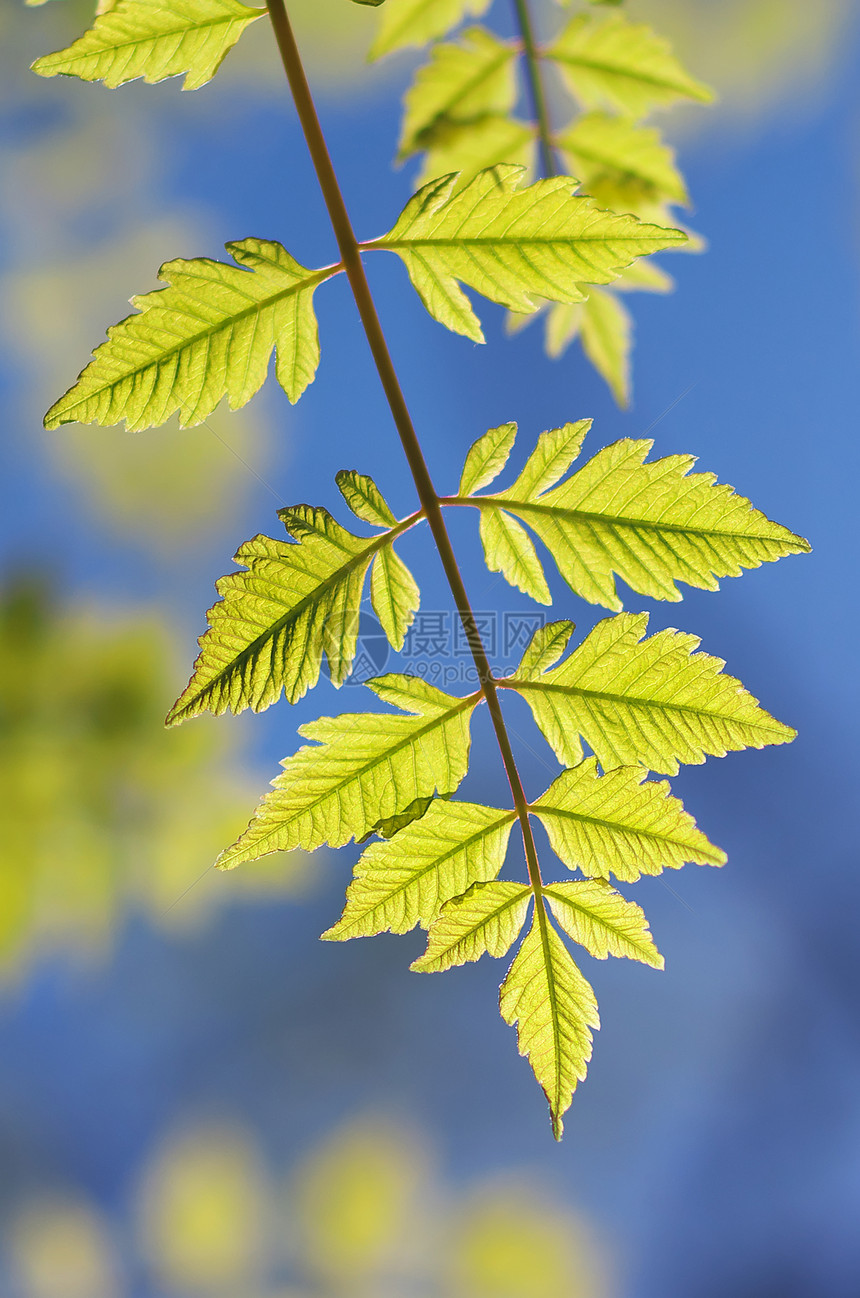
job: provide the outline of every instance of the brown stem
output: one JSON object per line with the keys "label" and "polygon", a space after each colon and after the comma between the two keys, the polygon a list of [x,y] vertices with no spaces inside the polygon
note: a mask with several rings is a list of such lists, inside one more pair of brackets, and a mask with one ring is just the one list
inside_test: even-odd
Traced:
{"label": "brown stem", "polygon": [[347,211],[283,0],[266,1],[296,109],[370,349],[410,468],[420,502],[432,533],[477,670],[481,691],[487,703],[523,835],[529,877],[536,895],[540,897],[542,885],[535,843],[529,819],[529,809],[507,731],[495,683],[442,514],[440,504],[393,363],[361,259],[360,248]]}
{"label": "brown stem", "polygon": [[537,48],[527,0],[514,0],[514,6],[522,40],[530,98],[538,128],[538,136],[541,158],[541,167],[545,178],[550,178],[556,175],[557,170],[555,162],[553,136]]}

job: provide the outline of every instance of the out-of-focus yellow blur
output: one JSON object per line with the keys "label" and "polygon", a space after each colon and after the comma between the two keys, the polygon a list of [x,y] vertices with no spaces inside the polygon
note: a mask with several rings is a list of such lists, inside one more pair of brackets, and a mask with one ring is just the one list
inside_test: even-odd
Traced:
{"label": "out-of-focus yellow blur", "polygon": [[427,1298],[612,1298],[614,1291],[603,1247],[582,1217],[536,1189],[527,1176],[508,1171],[481,1186],[456,1187],[439,1176],[425,1135],[374,1118],[360,1118],[335,1131],[283,1178],[268,1168],[253,1135],[235,1123],[203,1123],[171,1134],[154,1150],[129,1196],[129,1217],[111,1223],[81,1194],[22,1205],[5,1241],[22,1298],[127,1298],[134,1274],[155,1292],[203,1298],[397,1298],[415,1294]]}

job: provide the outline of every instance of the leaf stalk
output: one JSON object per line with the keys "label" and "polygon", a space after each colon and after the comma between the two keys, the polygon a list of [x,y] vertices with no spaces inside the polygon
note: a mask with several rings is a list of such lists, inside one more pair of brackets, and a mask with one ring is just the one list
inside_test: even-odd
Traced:
{"label": "leaf stalk", "polygon": [[514,0],[517,21],[521,35],[523,52],[525,59],[529,94],[532,102],[533,114],[538,126],[538,136],[542,173],[545,178],[553,177],[557,172],[554,151],[554,138],[550,120],[540,61],[541,57],[535,40],[528,0]]}
{"label": "leaf stalk", "polygon": [[361,247],[354,232],[321,125],[284,1],[267,0],[267,6],[297,113],[367,340],[412,476],[420,502],[432,533],[477,670],[481,692],[487,703],[522,832],[530,882],[539,902],[543,890],[535,842],[528,814],[528,805],[508,734],[492,672],[444,520],[435,488],[399,381],[361,259]]}

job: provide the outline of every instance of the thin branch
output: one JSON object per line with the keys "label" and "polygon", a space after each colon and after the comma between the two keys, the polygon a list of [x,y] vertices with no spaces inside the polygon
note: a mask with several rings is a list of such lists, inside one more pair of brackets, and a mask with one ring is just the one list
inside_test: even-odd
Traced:
{"label": "thin branch", "polygon": [[538,899],[543,888],[527,803],[490,666],[442,514],[440,504],[393,363],[361,259],[360,247],[347,211],[283,0],[266,0],[292,95],[346,272],[372,354],[415,485],[419,499],[432,533],[477,670],[480,688],[488,706],[522,832],[530,881]]}
{"label": "thin branch", "polygon": [[528,0],[514,0],[517,21],[522,39],[523,51],[526,62],[527,77],[534,118],[537,123],[542,172],[546,179],[557,175],[553,138],[542,74],[540,58],[535,41]]}

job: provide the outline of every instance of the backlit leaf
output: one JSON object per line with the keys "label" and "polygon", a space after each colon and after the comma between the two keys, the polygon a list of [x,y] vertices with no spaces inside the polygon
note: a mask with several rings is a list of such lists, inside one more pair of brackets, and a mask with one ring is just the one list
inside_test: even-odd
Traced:
{"label": "backlit leaf", "polygon": [[503,1019],[510,1025],[517,1024],[519,1053],[527,1057],[549,1103],[554,1137],[560,1141],[563,1131],[563,1114],[569,1106],[577,1083],[584,1080],[592,1051],[592,1028],[599,1028],[599,1018],[593,990],[574,963],[562,941],[541,910],[537,908],[530,930],[518,952],[500,989],[500,1009]]}
{"label": "backlit leaf", "polygon": [[336,476],[336,483],[347,505],[358,518],[374,526],[388,528],[396,525],[396,518],[372,478],[352,470],[340,470]]}
{"label": "backlit leaf", "polygon": [[480,536],[487,566],[491,572],[501,572],[509,583],[528,594],[538,602],[548,605],[553,602],[541,563],[530,535],[515,518],[501,510],[482,512],[480,520]]}
{"label": "backlit leaf", "polygon": [[[453,792],[465,775],[468,764],[470,719],[480,695],[459,699],[441,692],[420,679],[396,674],[377,678],[367,685],[385,701],[406,708],[412,715],[385,713],[346,714],[316,720],[299,728],[299,735],[314,742],[283,761],[283,770],[258,808],[245,834],[218,859],[219,867],[228,869],[291,844],[312,850],[326,843],[336,847],[366,834],[381,819],[395,816],[421,798]],[[410,827],[390,841],[396,845]]]}
{"label": "backlit leaf", "polygon": [[454,192],[466,187],[480,172],[507,163],[521,166],[527,179],[533,176],[536,148],[536,133],[534,125],[512,116],[489,113],[467,123],[440,120],[424,140],[425,158],[417,183],[421,185],[455,172]]}
{"label": "backlit leaf", "polygon": [[138,312],[108,330],[108,341],[101,344],[74,386],[47,413],[44,424],[49,430],[68,422],[114,424],[123,421],[134,431],[162,424],[176,411],[182,428],[202,423],[225,395],[232,410],[245,405],[264,383],[273,349],[277,349],[276,377],[293,403],[314,378],[319,359],[318,333],[312,298],[316,286],[339,271],[339,266],[312,271],[298,264],[280,244],[249,239],[226,246],[239,266],[203,258],[165,263],[158,275],[169,287],[131,299]]}
{"label": "backlit leaf", "polygon": [[556,61],[572,91],[586,109],[610,109],[635,118],[642,116],[654,107],[670,105],[683,97],[708,103],[714,98],[709,88],[689,75],[674,56],[668,42],[645,25],[633,23],[619,13],[603,17],[582,13],[575,16],[547,51],[547,56]]}
{"label": "backlit leaf", "polygon": [[604,770],[639,764],[659,773],[676,774],[679,762],[701,765],[706,755],[724,756],[728,752],[790,742],[796,733],[769,715],[735,678],[722,674],[723,660],[695,651],[699,638],[669,628],[643,640],[649,615],[623,614],[600,621],[573,654],[535,680],[522,680],[516,675],[501,682],[502,686],[514,688],[528,701],[536,721],[562,764],[575,767],[583,756],[578,736],[583,736]]}
{"label": "backlit leaf", "polygon": [[68,48],[40,58],[33,64],[33,71],[42,76],[69,75],[88,81],[102,81],[111,89],[140,77],[150,84],[173,76],[186,74],[183,90],[197,89],[211,79],[246,27],[260,18],[265,11],[248,7],[237,0],[152,0],[117,0],[116,4],[96,17],[93,27]]}
{"label": "backlit leaf", "polygon": [[638,222],[635,218],[598,210],[590,199],[573,195],[574,180],[564,177],[541,180],[522,189],[523,170],[506,164],[480,173],[467,187],[456,191],[457,176],[445,177],[424,187],[410,200],[391,232],[364,247],[394,251],[404,262],[413,284],[431,315],[452,330],[483,342],[480,325],[458,281],[514,311],[532,313],[541,300],[573,302],[584,300],[581,284],[609,283],[636,258],[686,241],[681,232]]}
{"label": "backlit leaf", "polygon": [[515,69],[518,49],[510,43],[502,41],[481,26],[465,31],[459,43],[445,43],[434,47],[429,63],[420,69],[404,99],[404,112],[399,149],[401,159],[426,146],[421,137],[441,119],[456,123],[470,122],[489,113],[508,114],[514,107],[517,96]]}
{"label": "backlit leaf", "polygon": [[511,827],[517,814],[465,802],[451,802],[440,799],[425,814],[387,841],[370,844],[355,866],[354,878],[347,891],[346,904],[341,920],[321,936],[327,939],[338,940],[375,934],[387,930],[401,934],[419,925],[427,928],[446,901],[465,892],[475,882],[495,879],[504,861]]}
{"label": "backlit leaf", "polygon": [[517,429],[516,423],[508,423],[491,429],[474,442],[466,456],[458,490],[460,495],[467,495],[491,483],[506,465],[515,441]]}
{"label": "backlit leaf", "polygon": [[521,931],[532,896],[531,887],[522,884],[496,881],[475,884],[462,895],[446,903],[429,928],[427,951],[409,967],[416,972],[439,972],[460,964],[478,960],[485,952],[497,958],[506,954]]}
{"label": "backlit leaf", "polygon": [[573,940],[586,948],[593,957],[603,960],[610,955],[635,959],[659,969],[664,968],[664,961],[654,944],[645,915],[640,907],[628,901],[606,884],[590,880],[584,881],[555,883],[544,888],[544,894],[558,923]]}
{"label": "backlit leaf", "polygon": [[388,0],[381,13],[379,30],[370,52],[370,58],[377,58],[407,46],[422,46],[447,32],[469,16],[480,17],[488,8],[492,0]]}
{"label": "backlit leaf", "polygon": [[598,775],[596,760],[592,757],[564,772],[531,807],[547,830],[553,850],[567,866],[593,878],[608,879],[610,874],[627,883],[637,880],[641,874],[654,875],[666,868],[680,868],[686,861],[714,865],[725,864],[725,854],[711,844],[699,830],[678,799],[670,796],[667,782],[645,782],[646,771],[641,767],[623,767]]}
{"label": "backlit leaf", "polygon": [[684,204],[689,201],[683,178],[676,167],[673,150],[666,145],[656,129],[640,125],[626,118],[599,113],[591,113],[581,116],[558,140],[558,145],[570,159],[573,173],[589,193],[592,180],[608,177],[619,182],[636,181],[652,199]]}
{"label": "backlit leaf", "polygon": [[625,306],[612,293],[592,287],[587,301],[579,304],[551,304],[546,313],[546,352],[552,359],[558,359],[576,338],[580,338],[584,352],[595,368],[608,383],[618,404],[624,409],[630,402],[630,361],[633,321]]}
{"label": "backlit leaf", "polygon": [[200,640],[200,652],[189,684],[167,717],[169,725],[208,710],[216,714],[248,708],[261,712],[284,694],[293,704],[319,679],[323,653],[327,655],[330,678],[335,685],[341,685],[350,672],[356,648],[359,611],[367,568],[373,559],[400,534],[396,528],[375,537],[358,537],[341,527],[325,509],[301,506],[279,511],[288,533],[298,539],[298,544],[258,535],[240,548],[234,559],[247,570],[222,577],[216,586],[220,599],[208,612],[208,628]]}
{"label": "backlit leaf", "polygon": [[702,589],[716,590],[719,577],[740,575],[744,568],[753,568],[789,554],[809,551],[808,542],[767,518],[729,486],[717,483],[713,473],[690,473],[696,458],[678,454],[645,464],[652,441],[624,439],[598,452],[585,466],[549,491],[523,490],[520,485],[471,499],[479,508],[511,512],[533,529],[550,551],[566,581],[579,596],[612,609],[621,609],[612,574],[618,574],[635,592],[676,602],[682,597],[675,584],[677,580]]}
{"label": "backlit leaf", "polygon": [[389,545],[378,551],[374,560],[371,575],[371,597],[373,608],[392,646],[398,651],[402,650],[406,634],[414,619],[420,600],[419,588],[411,572]]}

